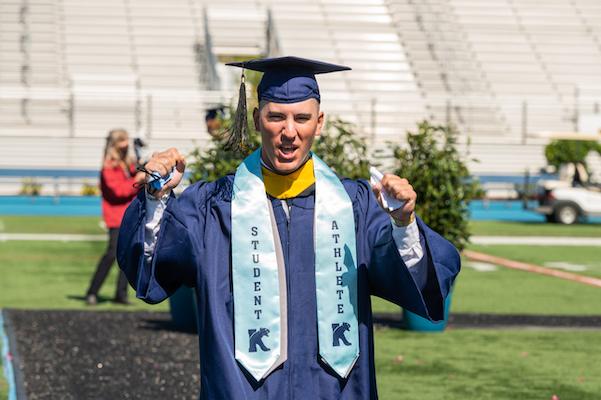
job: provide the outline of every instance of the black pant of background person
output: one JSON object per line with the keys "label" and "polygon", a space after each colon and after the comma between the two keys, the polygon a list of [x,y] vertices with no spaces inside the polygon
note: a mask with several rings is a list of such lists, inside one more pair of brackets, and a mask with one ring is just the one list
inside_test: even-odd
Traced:
{"label": "black pant of background person", "polygon": [[[86,295],[86,301],[89,305],[93,305],[97,303],[97,295],[110,270],[116,258],[116,252],[119,228],[110,228],[108,233],[109,237],[109,240],[107,248],[104,254],[100,259]],[[114,301],[118,303],[128,304],[127,298],[128,282],[123,272],[120,269],[116,292]]]}

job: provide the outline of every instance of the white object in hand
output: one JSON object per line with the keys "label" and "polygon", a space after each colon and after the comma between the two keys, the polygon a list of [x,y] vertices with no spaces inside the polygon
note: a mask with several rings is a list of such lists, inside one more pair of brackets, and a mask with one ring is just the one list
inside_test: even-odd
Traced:
{"label": "white object in hand", "polygon": [[[390,212],[398,209],[404,206],[404,202],[397,199],[392,196],[383,188],[380,193],[382,205],[384,208]],[[369,171],[371,176],[370,177],[370,182],[372,186],[374,186],[379,183],[381,183],[382,177],[383,179],[383,174],[374,167],[372,166]]]}

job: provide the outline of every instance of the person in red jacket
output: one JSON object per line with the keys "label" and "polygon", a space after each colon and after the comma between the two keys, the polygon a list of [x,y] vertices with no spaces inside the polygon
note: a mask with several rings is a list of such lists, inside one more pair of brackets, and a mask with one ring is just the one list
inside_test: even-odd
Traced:
{"label": "person in red jacket", "polygon": [[[110,131],[106,139],[106,144],[104,154],[103,165],[100,176],[100,183],[102,198],[102,213],[105,224],[108,229],[109,239],[107,249],[99,261],[86,295],[86,304],[91,305],[97,304],[97,295],[100,288],[106,278],[115,259],[119,228],[126,209],[138,192],[139,183],[143,182],[146,174],[142,172],[136,172],[135,161],[128,151],[129,147],[128,133],[122,129],[116,129]],[[128,304],[127,296],[128,282],[123,272],[120,270],[114,302],[122,304]]]}

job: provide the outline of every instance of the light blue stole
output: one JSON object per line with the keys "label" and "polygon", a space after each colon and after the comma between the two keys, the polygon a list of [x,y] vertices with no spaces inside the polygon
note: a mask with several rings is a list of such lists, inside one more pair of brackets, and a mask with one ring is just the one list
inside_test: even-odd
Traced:
{"label": "light blue stole", "polygon": [[[233,281],[235,353],[236,360],[259,382],[265,377],[287,359],[287,314],[285,296],[285,271],[277,230],[270,201],[265,192],[261,168],[261,147],[244,160],[237,169],[234,180],[231,210],[232,220],[232,277]],[[315,188],[314,242],[315,246],[315,267],[319,352],[321,359],[341,377],[346,379],[359,355],[357,291],[356,238],[352,203],[340,180],[322,160],[312,153],[314,165]]]}

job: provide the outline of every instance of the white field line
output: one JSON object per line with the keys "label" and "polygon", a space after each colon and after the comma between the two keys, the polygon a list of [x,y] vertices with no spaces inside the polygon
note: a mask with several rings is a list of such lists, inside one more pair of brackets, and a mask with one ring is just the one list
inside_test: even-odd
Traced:
{"label": "white field line", "polygon": [[586,271],[590,268],[585,265],[578,264],[566,262],[557,261],[555,262],[546,262],[543,266],[548,268],[561,269],[566,271],[577,272],[581,272]]}
{"label": "white field line", "polygon": [[479,272],[494,272],[498,270],[499,269],[496,265],[489,263],[480,262],[472,261],[468,261],[463,263],[463,266],[473,269]]}
{"label": "white field line", "polygon": [[520,270],[559,278],[581,283],[601,288],[601,279],[583,275],[581,275],[570,272],[553,269],[536,265],[512,260],[501,257],[498,257],[470,250],[464,250],[462,254],[471,261],[485,262],[512,269]]}

